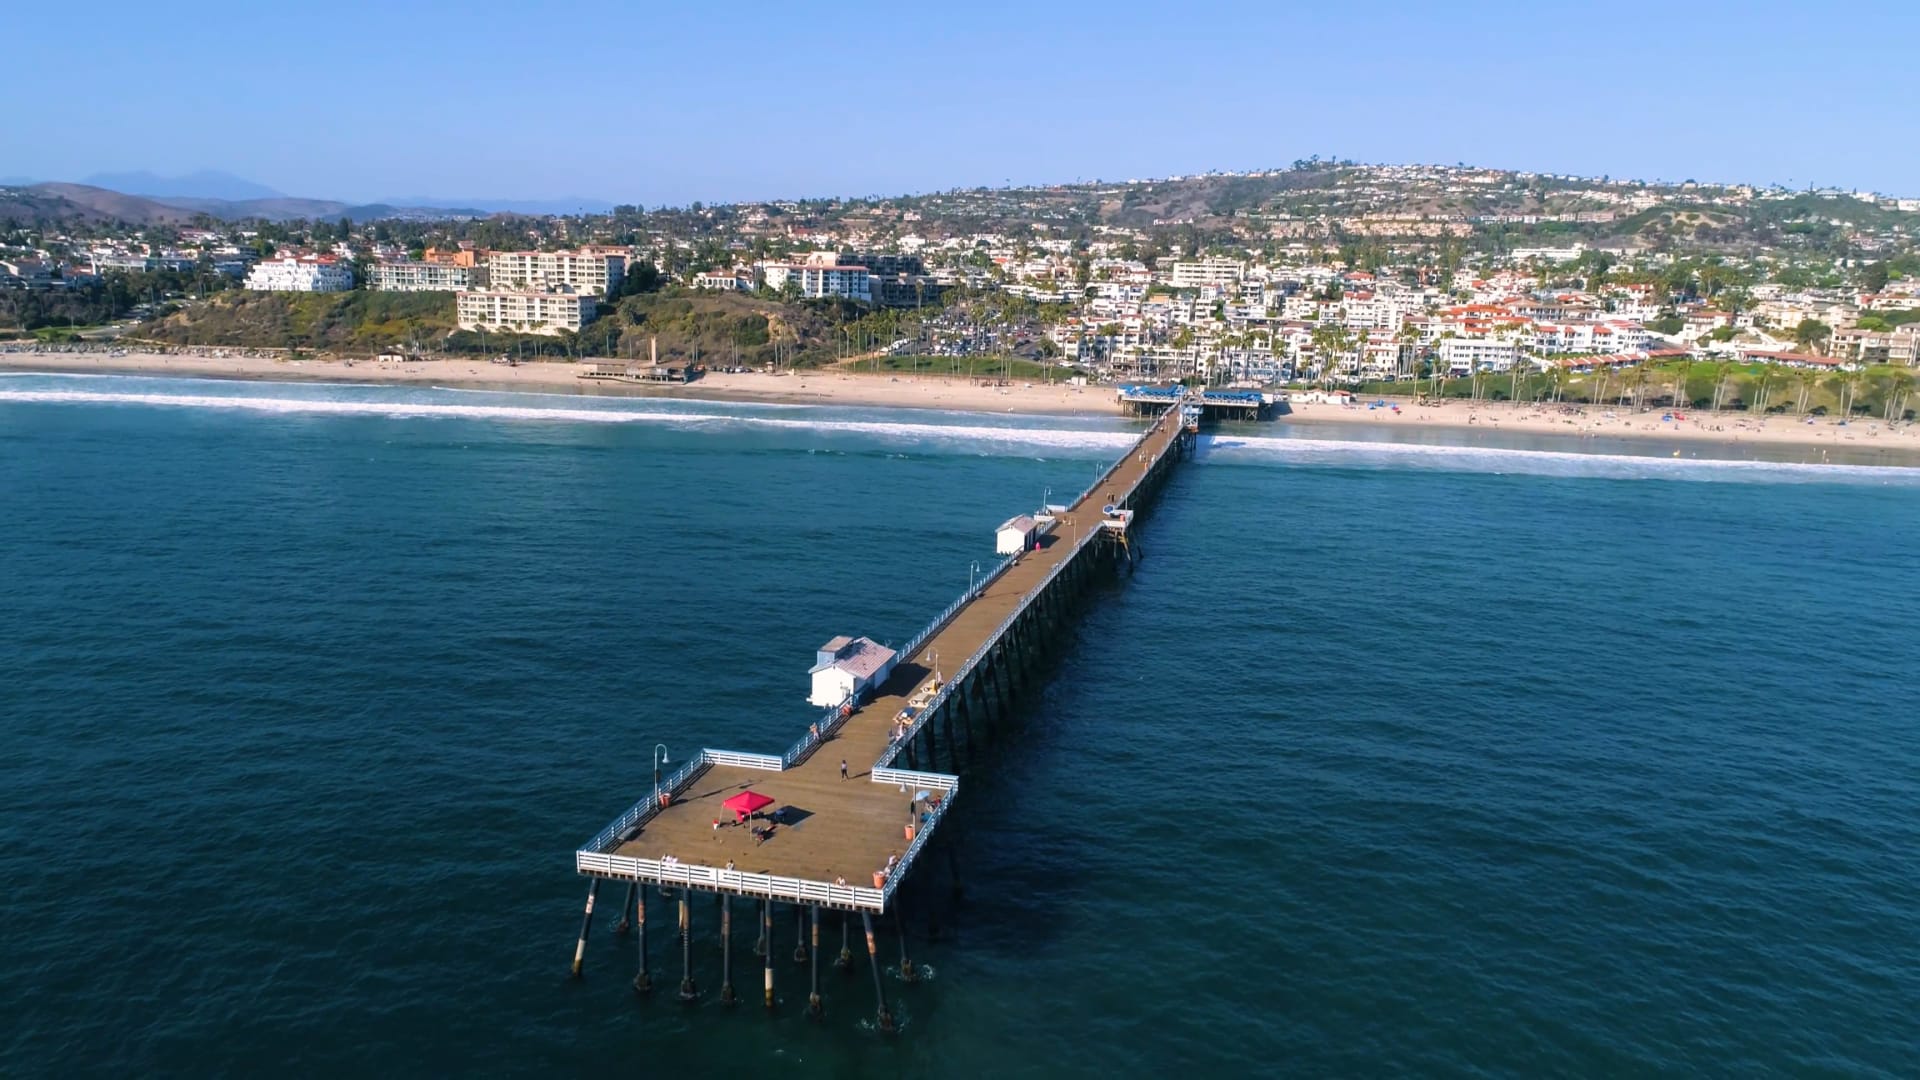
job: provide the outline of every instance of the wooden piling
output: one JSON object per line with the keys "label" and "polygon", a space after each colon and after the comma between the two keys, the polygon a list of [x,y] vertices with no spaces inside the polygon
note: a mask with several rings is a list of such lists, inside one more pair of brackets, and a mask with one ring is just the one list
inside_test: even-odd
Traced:
{"label": "wooden piling", "polygon": [[886,1003],[877,952],[877,946],[870,913],[862,909],[861,914],[878,1003],[876,1018],[879,1029],[883,1032],[890,1033],[895,1030],[894,1019]]}
{"label": "wooden piling", "polygon": [[590,880],[589,889],[586,899],[582,925],[571,967],[571,977],[576,980],[582,977],[585,950],[592,921],[594,906],[600,879],[596,877]]}

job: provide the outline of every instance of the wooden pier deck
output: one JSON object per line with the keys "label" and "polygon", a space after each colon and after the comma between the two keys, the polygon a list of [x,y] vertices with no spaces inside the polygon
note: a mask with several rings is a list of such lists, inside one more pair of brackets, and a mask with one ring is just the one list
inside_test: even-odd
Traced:
{"label": "wooden pier deck", "polygon": [[[918,788],[931,785],[951,796],[958,784],[954,777],[915,773],[907,789],[885,769],[876,780],[874,764],[892,757],[894,720],[917,694],[927,695],[936,669],[950,681],[963,674],[958,669],[1006,630],[1009,620],[1100,537],[1105,503],[1125,504],[1177,447],[1191,420],[1174,407],[1161,416],[1098,482],[1061,514],[1054,532],[1003,569],[898,662],[884,684],[817,744],[782,756],[709,753],[663,808],[649,797],[577,852],[577,870],[598,877],[787,900],[844,910],[884,910],[891,888],[876,888],[875,873],[899,856],[898,876],[905,877],[913,857],[905,829],[912,819],[910,801]],[[784,812],[769,839],[757,844],[748,824],[737,825],[722,801],[749,788],[775,800],[769,810]]]}

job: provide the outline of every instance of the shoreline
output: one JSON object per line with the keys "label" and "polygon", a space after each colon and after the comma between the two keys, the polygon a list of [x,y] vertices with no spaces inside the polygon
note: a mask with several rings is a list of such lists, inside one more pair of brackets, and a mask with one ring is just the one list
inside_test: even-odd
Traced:
{"label": "shoreline", "polygon": [[[82,353],[0,352],[0,371],[225,379],[256,382],[322,382],[431,387],[603,397],[674,399],[768,404],[922,409],[998,414],[1123,418],[1111,387],[1017,383],[1007,386],[980,385],[954,376],[858,374],[833,370],[791,374],[709,373],[692,383],[656,387],[579,379],[587,364],[540,362],[510,366],[475,360],[431,360],[406,363],[138,353],[117,356]],[[1920,425],[1856,418],[1850,421],[1782,415],[1672,413],[1666,410],[1453,401],[1437,406],[1414,405],[1410,398],[1377,398],[1387,406],[1288,403],[1274,423],[1280,429],[1536,436],[1579,443],[1598,440],[1780,449],[1798,448],[1901,456],[1907,465],[1920,465]]]}

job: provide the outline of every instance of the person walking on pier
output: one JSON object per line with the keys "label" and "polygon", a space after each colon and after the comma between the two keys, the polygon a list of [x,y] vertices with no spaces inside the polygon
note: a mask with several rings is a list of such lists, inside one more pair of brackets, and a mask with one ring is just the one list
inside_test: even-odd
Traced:
{"label": "person walking on pier", "polygon": [[840,774],[840,778],[844,781],[848,779],[848,765],[846,759],[842,759],[839,766]]}

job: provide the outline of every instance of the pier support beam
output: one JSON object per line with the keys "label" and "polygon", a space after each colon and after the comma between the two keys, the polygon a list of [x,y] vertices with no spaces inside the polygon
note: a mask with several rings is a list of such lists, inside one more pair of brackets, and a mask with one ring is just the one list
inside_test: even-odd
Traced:
{"label": "pier support beam", "polygon": [[638,886],[638,881],[629,883],[614,931],[616,936],[625,937],[631,930],[630,914],[632,910]]}
{"label": "pier support beam", "polygon": [[690,926],[690,898],[687,890],[682,889],[679,904],[680,933],[683,959],[683,976],[679,991],[679,999],[684,1002],[691,1002],[697,998],[697,988],[691,975]]}
{"label": "pier support beam", "polygon": [[764,902],[763,913],[763,927],[767,945],[764,958],[764,989],[765,1007],[770,1010],[774,1008],[775,1001],[773,960],[771,900]]}
{"label": "pier support beam", "polygon": [[594,906],[600,879],[596,877],[590,879],[589,889],[586,899],[582,925],[571,967],[571,977],[576,980],[582,977],[585,950],[592,921]]}
{"label": "pier support beam", "polygon": [[721,893],[721,929],[723,944],[723,979],[720,991],[720,1000],[723,1005],[733,1005],[737,1000],[731,979],[731,898],[727,894]]}
{"label": "pier support beam", "polygon": [[820,913],[818,905],[809,905],[811,950],[809,955],[810,963],[810,986],[808,1004],[808,1014],[818,1019],[822,1014],[822,1000],[819,990],[819,961]]}
{"label": "pier support beam", "polygon": [[834,964],[839,970],[850,973],[853,961],[849,945],[849,918],[847,912],[841,911],[842,943]]}
{"label": "pier support beam", "polygon": [[908,942],[902,909],[897,903],[895,907],[896,921],[896,927],[900,942],[901,966],[900,971],[903,981],[910,983],[917,982],[917,974],[910,961],[908,951]]}
{"label": "pier support beam", "polygon": [[646,913],[646,885],[639,885],[637,892],[635,912],[638,944],[638,970],[633,984],[636,993],[643,994],[649,993],[652,987],[650,978]]}
{"label": "pier support beam", "polygon": [[862,910],[862,918],[867,948],[870,960],[878,1005],[876,1019],[880,1031],[891,1034],[895,1029],[894,1019],[886,1003],[877,952],[877,946],[870,913]]}
{"label": "pier support beam", "polygon": [[807,942],[807,910],[806,906],[795,904],[797,934],[794,958],[795,963],[806,963],[809,957]]}

